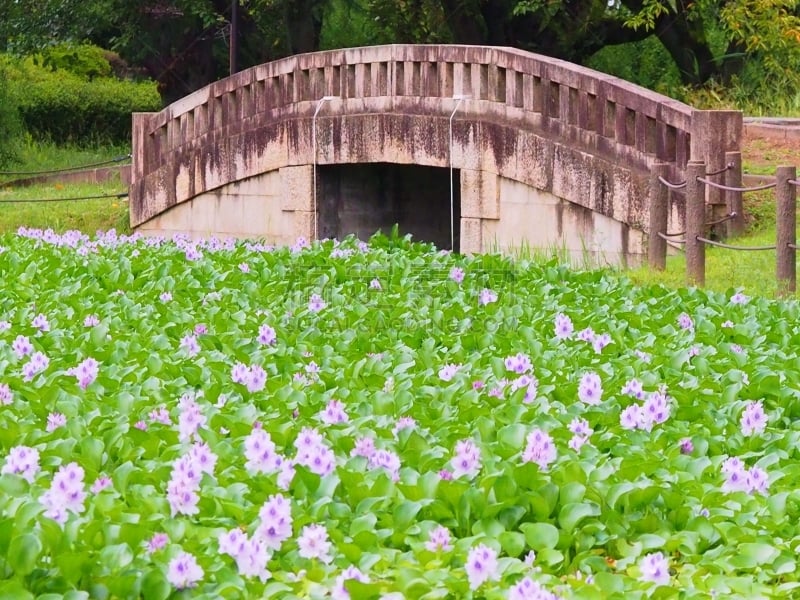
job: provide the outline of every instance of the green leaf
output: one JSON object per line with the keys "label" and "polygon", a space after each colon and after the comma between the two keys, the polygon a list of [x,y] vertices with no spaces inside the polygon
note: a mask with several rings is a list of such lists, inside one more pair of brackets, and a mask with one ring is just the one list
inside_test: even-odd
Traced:
{"label": "green leaf", "polygon": [[557,528],[551,524],[547,523],[525,523],[519,527],[524,534],[527,545],[534,550],[540,550],[546,548],[555,548],[559,540],[559,532]]}
{"label": "green leaf", "polygon": [[580,521],[586,518],[600,515],[600,508],[596,503],[588,502],[581,503],[571,503],[563,506],[559,513],[558,520],[561,527],[566,533],[572,533]]}
{"label": "green leaf", "polygon": [[26,575],[32,572],[36,566],[39,556],[42,551],[42,544],[38,537],[30,532],[16,537],[11,540],[7,557],[8,562],[14,572],[20,575]]}

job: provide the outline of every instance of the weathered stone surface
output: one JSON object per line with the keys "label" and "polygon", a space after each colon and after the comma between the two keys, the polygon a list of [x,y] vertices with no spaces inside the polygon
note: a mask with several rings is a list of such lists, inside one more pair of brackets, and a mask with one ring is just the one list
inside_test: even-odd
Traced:
{"label": "weathered stone surface", "polygon": [[[507,248],[523,242],[537,248],[552,245],[620,258],[642,251],[649,207],[648,172],[656,160],[664,163],[673,182],[682,179],[688,158],[705,161],[710,170],[723,166],[725,152],[738,149],[742,133],[742,114],[732,111],[701,111],[612,77],[562,61],[509,48],[420,45],[393,45],[300,55],[258,66],[201,89],[157,113],[134,114],[130,221],[135,228],[177,230],[189,225],[194,230],[245,235],[262,233],[272,241],[314,235],[313,165],[389,163],[457,169],[460,176],[462,251],[489,250],[491,242]],[[669,230],[682,230],[685,208],[681,194],[670,194]],[[232,203],[229,210],[207,208],[209,197]],[[271,177],[270,192],[260,182],[265,173]],[[365,228],[373,226],[373,217],[360,216]],[[202,208],[178,209],[189,202]],[[454,94],[471,95],[458,103]],[[263,202],[247,200],[254,192]]]}

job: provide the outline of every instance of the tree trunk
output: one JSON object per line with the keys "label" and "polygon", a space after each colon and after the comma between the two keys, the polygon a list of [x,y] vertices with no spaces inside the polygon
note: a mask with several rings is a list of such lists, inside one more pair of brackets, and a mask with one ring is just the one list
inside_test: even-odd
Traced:
{"label": "tree trunk", "polygon": [[321,29],[321,20],[316,16],[318,0],[285,0],[285,14],[289,49],[292,54],[312,52],[319,49]]}

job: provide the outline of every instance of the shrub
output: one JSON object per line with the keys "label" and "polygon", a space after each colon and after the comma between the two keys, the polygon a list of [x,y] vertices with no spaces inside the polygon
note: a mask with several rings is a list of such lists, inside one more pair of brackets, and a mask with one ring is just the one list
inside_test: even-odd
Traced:
{"label": "shrub", "polygon": [[9,92],[7,78],[2,64],[0,64],[0,166],[4,166],[16,159],[23,131],[16,103]]}
{"label": "shrub", "polygon": [[103,77],[87,80],[66,71],[52,71],[27,61],[22,64],[16,64],[12,76],[12,90],[17,99],[22,120],[29,133],[35,138],[52,140],[57,143],[118,143],[130,141],[131,132],[131,112],[159,111],[161,103],[155,82],[132,82]]}
{"label": "shrub", "polygon": [[98,77],[109,77],[113,73],[106,51],[99,47],[91,45],[73,45],[61,44],[44,50],[32,59],[35,64],[40,64],[54,71],[65,71],[73,74],[85,80],[91,80]]}

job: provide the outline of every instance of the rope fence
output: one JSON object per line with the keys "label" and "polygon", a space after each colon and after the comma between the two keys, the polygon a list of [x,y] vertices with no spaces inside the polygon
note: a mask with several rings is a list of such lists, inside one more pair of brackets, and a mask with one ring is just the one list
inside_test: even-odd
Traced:
{"label": "rope fence", "polygon": [[[776,169],[775,182],[753,186],[743,186],[741,180],[741,154],[729,151],[726,168],[708,172],[703,161],[688,161],[686,168],[686,180],[677,184],[667,180],[669,166],[663,163],[656,163],[651,174],[650,230],[648,256],[650,267],[662,270],[666,267],[666,247],[675,247],[681,244],[686,256],[687,283],[701,286],[705,284],[705,247],[710,246],[737,251],[776,251],[776,272],[779,292],[794,292],[796,288],[796,252],[798,248],[796,236],[797,189],[800,185],[795,166],[781,166]],[[742,193],[775,189],[777,231],[775,244],[759,246],[741,246],[729,244],[706,236],[705,230],[726,223],[726,234],[732,237],[743,231]],[[670,234],[666,232],[669,215],[670,193],[682,189],[685,197],[685,231]],[[725,216],[711,221],[706,221],[706,200],[708,188],[723,192],[728,212]],[[725,173],[725,183],[718,183],[708,178]],[[686,236],[679,240],[671,239],[680,235]]]}
{"label": "rope fence", "polygon": [[97,167],[119,162],[123,162],[131,159],[132,155],[129,154],[101,161],[77,166],[46,170],[14,171],[0,171],[0,176],[45,175],[69,172]]}
{"label": "rope fence", "polygon": [[41,203],[64,202],[114,198],[120,199],[128,196],[128,192],[120,192],[118,193],[106,194],[86,196],[61,198],[42,198],[24,199],[18,198],[14,199],[0,200],[0,204],[11,203]]}

